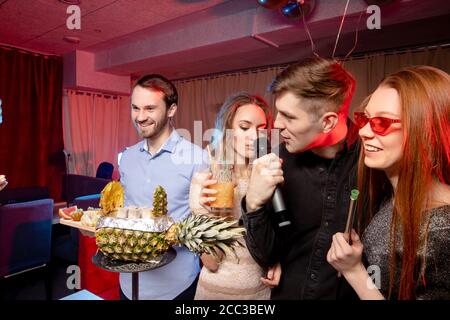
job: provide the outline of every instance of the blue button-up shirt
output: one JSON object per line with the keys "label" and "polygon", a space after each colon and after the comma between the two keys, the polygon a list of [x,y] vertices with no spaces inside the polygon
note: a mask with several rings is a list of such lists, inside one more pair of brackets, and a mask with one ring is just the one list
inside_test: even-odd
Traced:
{"label": "blue button-up shirt", "polygon": [[[159,151],[152,155],[148,150],[146,139],[124,151],[119,164],[120,179],[125,191],[124,206],[153,207],[153,193],[157,186],[161,185],[167,192],[168,208],[168,214],[177,222],[190,216],[189,199],[189,190],[193,173],[205,167],[206,154],[204,150],[181,137],[174,129],[169,138],[164,144]],[[158,299],[173,299],[191,285],[200,271],[198,257],[183,247],[175,247],[178,256],[166,266],[139,274],[139,298],[143,300]],[[132,295],[131,273],[121,273],[120,278],[120,285],[123,292],[129,299]]]}

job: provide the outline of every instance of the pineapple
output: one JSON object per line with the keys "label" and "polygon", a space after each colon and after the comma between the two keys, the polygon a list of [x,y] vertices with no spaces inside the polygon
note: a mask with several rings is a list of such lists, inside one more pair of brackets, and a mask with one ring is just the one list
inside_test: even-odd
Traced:
{"label": "pineapple", "polygon": [[167,214],[167,195],[164,189],[160,186],[159,186],[155,189],[153,199],[153,216],[155,217],[159,217],[163,216]]}
{"label": "pineapple", "polygon": [[217,249],[228,255],[236,257],[233,246],[238,245],[243,246],[238,240],[242,237],[245,232],[245,228],[236,227],[237,221],[234,220],[230,221],[225,217],[213,217],[205,215],[190,215],[188,218],[171,226],[165,234],[165,239],[172,245],[177,244],[186,246],[191,251],[198,254],[207,253],[217,256]]}
{"label": "pineapple", "polygon": [[[207,253],[217,256],[218,249],[225,254],[235,256],[234,246],[241,245],[238,239],[242,238],[245,229],[236,226],[237,221],[228,221],[227,218],[213,217],[202,215],[191,215],[184,220],[176,223],[167,215],[167,196],[165,190],[159,185],[154,192],[153,207],[153,219],[124,219],[102,216],[97,224],[96,241],[99,250],[112,259],[138,262],[149,261],[164,254],[172,245],[183,245],[196,254]],[[111,208],[111,204],[121,203],[108,200],[103,197],[117,197],[119,184],[115,186],[117,192],[102,192],[102,198],[101,204],[107,204],[110,213],[118,208]]]}
{"label": "pineapple", "polygon": [[103,228],[96,232],[96,241],[97,245],[102,252],[113,259],[129,261],[148,261],[162,254],[168,250],[170,246],[168,242],[164,240],[162,233],[152,232],[146,232],[113,228]]}
{"label": "pineapple", "polygon": [[106,215],[111,213],[119,208],[123,207],[124,201],[124,190],[120,182],[116,181],[110,181],[104,188],[101,193],[100,206],[102,209],[102,214]]}

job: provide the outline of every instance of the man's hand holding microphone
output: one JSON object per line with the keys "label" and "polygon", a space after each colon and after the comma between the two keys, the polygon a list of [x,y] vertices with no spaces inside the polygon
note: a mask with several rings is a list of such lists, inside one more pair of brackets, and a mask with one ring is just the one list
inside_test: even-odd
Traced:
{"label": "man's hand holding microphone", "polygon": [[282,166],[282,161],[278,156],[273,153],[270,153],[259,158],[254,161],[250,180],[246,195],[246,207],[248,212],[252,212],[255,211],[263,206],[271,199],[278,184],[283,183],[284,181]]}
{"label": "man's hand holding microphone", "polygon": [[[270,202],[272,203],[273,211],[279,228],[288,227],[291,223],[288,218],[287,212],[281,192],[278,186],[284,182],[282,166],[283,162],[275,153],[267,153],[270,149],[269,141],[263,137],[255,141],[255,148],[258,158],[253,161],[252,171],[246,195],[246,212],[254,212]],[[278,286],[280,282],[282,272],[280,262],[269,269],[266,276],[260,279],[263,283],[271,288]]]}

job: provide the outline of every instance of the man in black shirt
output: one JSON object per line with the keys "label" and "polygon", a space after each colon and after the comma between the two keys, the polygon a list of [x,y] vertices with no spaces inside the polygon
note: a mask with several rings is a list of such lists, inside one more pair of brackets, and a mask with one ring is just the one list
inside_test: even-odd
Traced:
{"label": "man in black shirt", "polygon": [[[353,94],[355,84],[351,75],[343,69],[339,63],[333,60],[311,59],[291,66],[277,76],[272,86],[272,92],[276,98],[276,107],[278,112],[275,123],[284,142],[280,149],[279,157],[272,153],[255,160],[246,197],[242,201],[243,221],[247,230],[246,243],[254,259],[263,267],[268,268],[280,263],[282,272],[279,285],[272,290],[272,299],[338,299],[355,297],[354,292],[343,279],[338,278],[335,269],[326,262],[326,255],[331,243],[333,234],[343,231],[345,227],[351,190],[356,184],[356,168],[358,149],[347,121],[349,104]],[[289,227],[279,227],[270,200],[277,184],[281,190],[291,223]]]}

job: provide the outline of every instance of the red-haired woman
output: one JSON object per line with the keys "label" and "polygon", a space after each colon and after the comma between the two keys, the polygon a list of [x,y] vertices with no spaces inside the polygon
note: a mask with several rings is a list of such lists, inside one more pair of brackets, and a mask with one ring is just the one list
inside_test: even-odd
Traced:
{"label": "red-haired woman", "polygon": [[[368,208],[360,222],[367,223],[362,239],[353,231],[351,236],[352,244],[348,244],[342,233],[335,234],[327,258],[328,262],[344,276],[362,299],[450,299],[450,201],[450,76],[441,70],[432,67],[420,66],[403,69],[387,77],[371,96],[363,113],[355,113],[355,121],[359,128],[362,145],[359,167],[359,185],[364,195],[361,200]],[[363,251],[369,266],[376,272],[370,277],[361,260]],[[379,288],[373,285],[372,279],[381,279]]]}

